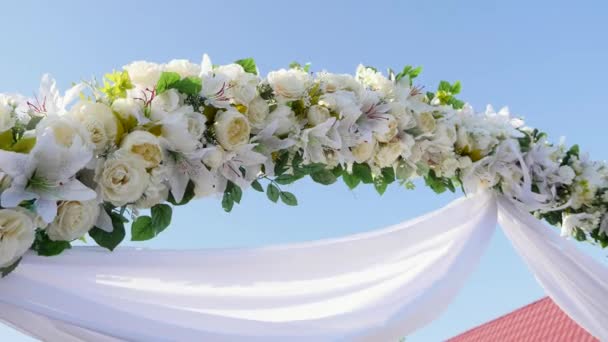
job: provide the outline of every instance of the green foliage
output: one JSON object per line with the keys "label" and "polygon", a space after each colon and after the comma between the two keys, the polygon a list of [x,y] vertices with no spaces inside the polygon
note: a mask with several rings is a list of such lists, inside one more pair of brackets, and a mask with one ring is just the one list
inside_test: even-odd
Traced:
{"label": "green foliage", "polygon": [[373,178],[371,169],[369,165],[365,163],[355,163],[353,166],[352,171],[353,169],[353,175],[357,177],[359,179],[365,184],[372,184],[373,182]]}
{"label": "green foliage", "polygon": [[277,202],[280,196],[281,191],[280,190],[277,186],[271,183],[270,185],[269,183],[266,192],[267,196],[269,200],[275,203]]}
{"label": "green foliage", "polygon": [[360,184],[361,180],[361,179],[354,174],[348,173],[349,172],[345,172],[342,174],[342,178],[344,182],[348,187],[351,190],[355,188]]}
{"label": "green foliage", "polygon": [[452,180],[448,178],[442,177],[438,177],[434,171],[435,170],[430,170],[427,175],[424,177],[426,185],[428,185],[435,193],[440,194],[444,192],[449,189],[451,192],[455,192],[455,186]]}
{"label": "green foliage", "polygon": [[264,192],[264,190],[262,186],[258,180],[254,180],[251,185],[253,189],[259,192]]}
{"label": "green foliage", "polygon": [[283,203],[290,206],[296,206],[298,203],[297,199],[295,195],[289,192],[283,191],[280,192],[280,197]]}
{"label": "green foliage", "polygon": [[112,251],[124,240],[125,236],[124,220],[126,220],[124,217],[117,213],[109,212],[112,222],[113,229],[112,232],[107,232],[97,227],[93,227],[89,232],[89,236],[100,246]]}
{"label": "green foliage", "polygon": [[222,199],[222,207],[226,212],[230,212],[233,208],[235,203],[240,203],[242,196],[242,192],[241,188],[229,180]]}
{"label": "green foliage", "polygon": [[293,61],[295,62],[290,63],[289,66],[290,69],[298,69],[306,72],[310,72],[311,64],[312,63],[306,63],[305,65],[301,65],[300,63]]}
{"label": "green foliage", "polygon": [[66,241],[54,241],[50,239],[44,230],[38,229],[36,232],[36,236],[33,244],[31,248],[36,251],[38,255],[45,256],[53,256],[58,255],[66,249],[72,248],[70,242]]}
{"label": "green foliage", "polygon": [[437,92],[435,93],[427,93],[427,97],[430,99],[437,98],[442,105],[449,105],[456,109],[460,109],[464,107],[464,102],[457,99],[455,95],[459,94],[461,90],[461,85],[459,81],[456,81],[453,85],[446,81],[440,81]]}
{"label": "green foliage", "polygon": [[562,161],[561,165],[568,165],[570,162],[573,156],[578,158],[579,156],[580,150],[579,145],[573,145],[566,153],[566,154]]}
{"label": "green foliage", "polygon": [[202,88],[202,83],[200,78],[196,77],[187,77],[182,79],[178,73],[174,72],[162,72],[156,86],[156,93],[157,95],[161,94],[170,89],[175,89],[180,92],[186,95],[193,96],[197,96],[200,92]]}
{"label": "green foliage", "polygon": [[11,264],[7,266],[0,268],[0,274],[2,278],[3,278],[9,274],[16,269],[22,259],[21,257],[19,258]]}
{"label": "green foliage", "polygon": [[133,223],[131,227],[131,241],[143,241],[148,240],[156,236],[168,227],[171,221],[172,214],[172,210],[170,206],[166,204],[157,204],[151,208],[151,216],[139,216]]}
{"label": "green foliage", "polygon": [[310,174],[311,178],[316,182],[325,185],[329,185],[335,183],[337,180],[337,178],[331,170],[324,169]]}
{"label": "green foliage", "polygon": [[243,59],[240,59],[234,62],[237,64],[241,65],[243,68],[245,72],[250,73],[257,75],[258,75],[258,72],[256,64],[253,58],[247,58]]}
{"label": "green foliage", "polygon": [[411,85],[413,80],[417,77],[418,77],[422,70],[422,66],[421,68],[420,66],[415,68],[409,65],[406,65],[400,73],[396,74],[395,79],[397,81],[401,80],[402,78],[407,77],[409,80],[410,85]]}
{"label": "green foliage", "polygon": [[28,153],[34,146],[36,141],[36,137],[30,137],[24,138],[21,131],[23,127],[17,127],[17,126],[13,128],[0,133],[0,149],[20,153]]}
{"label": "green foliage", "polygon": [[131,82],[128,72],[126,71],[114,71],[113,73],[109,73],[104,76],[104,85],[101,91],[107,95],[111,102],[118,98],[125,98],[127,90],[132,89],[133,85]]}

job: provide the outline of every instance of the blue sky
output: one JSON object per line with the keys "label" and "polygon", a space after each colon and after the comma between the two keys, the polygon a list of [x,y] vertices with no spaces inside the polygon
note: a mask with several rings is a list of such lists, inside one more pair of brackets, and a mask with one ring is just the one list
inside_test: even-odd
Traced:
{"label": "blue sky", "polygon": [[[134,2],[105,0],[101,2],[67,1],[21,1],[6,2],[0,14],[2,54],[0,66],[0,92],[19,92],[28,95],[37,89],[41,75],[46,72],[54,74],[63,90],[73,81],[102,75],[133,60],[164,62],[174,58],[187,58],[198,62],[205,51],[215,63],[227,63],[243,57],[254,57],[262,73],[286,66],[292,61],[311,62],[314,71],[353,72],[360,62],[380,69],[399,68],[406,64],[422,65],[424,70],[419,82],[432,90],[441,79],[463,82],[462,97],[480,110],[489,103],[499,107],[508,105],[513,113],[524,117],[529,125],[543,129],[556,141],[564,135],[569,143],[578,143],[596,159],[608,159],[605,142],[608,111],[606,107],[608,45],[606,41],[608,4],[604,1],[436,1],[302,1],[298,2],[244,1],[158,1]],[[224,213],[217,199],[204,199],[176,209],[172,226],[155,240],[135,245],[159,248],[196,248],[257,245],[340,236],[394,224],[440,207],[458,195],[436,195],[421,185],[413,192],[394,186],[381,198],[369,187],[350,191],[341,183],[326,187],[304,181],[288,188],[298,196],[300,204],[296,209],[271,203],[260,193],[248,192],[231,214]],[[543,293],[499,230],[480,265],[462,292],[441,318],[409,337],[407,341],[439,341],[542,297]],[[25,337],[0,324],[0,340],[27,341]],[[582,246],[587,251],[606,264],[608,250]]]}

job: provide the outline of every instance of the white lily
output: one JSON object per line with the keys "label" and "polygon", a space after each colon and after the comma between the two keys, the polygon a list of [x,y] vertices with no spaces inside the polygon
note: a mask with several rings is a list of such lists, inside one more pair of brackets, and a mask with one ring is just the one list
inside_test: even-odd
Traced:
{"label": "white lily", "polygon": [[324,153],[326,149],[330,149],[337,150],[341,148],[341,140],[335,126],[336,118],[330,118],[324,122],[314,127],[303,130],[301,137],[301,146],[303,150],[303,159],[305,163],[327,163],[327,159]]}
{"label": "white lily", "polygon": [[274,176],[274,163],[271,156],[272,152],[286,149],[296,144],[295,140],[288,137],[283,139],[276,136],[275,135],[279,127],[279,121],[274,121],[269,124],[261,131],[251,139],[251,142],[258,144],[255,149],[262,154],[266,156],[266,160],[264,163],[266,174],[271,177]]}
{"label": "white lily", "polygon": [[201,160],[204,150],[199,150],[191,153],[186,153],[171,151],[167,151],[166,166],[168,180],[170,187],[170,191],[176,201],[179,202],[183,199],[188,183],[192,180],[196,187],[205,187],[211,183],[215,183],[214,176],[212,172],[208,170]]}
{"label": "white lily", "polygon": [[41,115],[51,114],[64,115],[67,111],[67,106],[79,97],[80,92],[84,90],[86,86],[84,83],[78,83],[66,91],[64,96],[61,96],[57,87],[56,82],[49,74],[44,74],[40,84],[39,92],[36,98],[29,102],[28,103],[31,109]]}
{"label": "white lily", "polygon": [[378,93],[369,90],[363,93],[361,101],[361,107],[362,115],[357,119],[358,130],[364,141],[371,141],[373,133],[384,135],[389,131],[389,122],[391,117],[388,113],[391,108],[389,104],[382,101]]}
{"label": "white lily", "polygon": [[52,222],[57,213],[57,201],[77,200],[82,201],[90,200],[96,198],[96,193],[76,179],[74,175],[88,163],[92,156],[91,151],[79,136],[75,136],[73,143],[68,146],[57,144],[53,130],[48,130],[37,137],[37,142],[33,150],[28,154],[23,154],[0,150],[0,169],[12,178],[11,186],[3,192],[0,198],[1,205],[6,208],[17,207],[22,201],[35,200],[35,207],[37,212],[47,224]]}
{"label": "white lily", "polygon": [[268,158],[264,155],[255,151],[256,144],[247,144],[230,151],[225,151],[222,160],[221,165],[218,169],[219,174],[232,182],[242,188],[249,186],[252,181],[256,179],[261,169],[261,165],[265,163]]}

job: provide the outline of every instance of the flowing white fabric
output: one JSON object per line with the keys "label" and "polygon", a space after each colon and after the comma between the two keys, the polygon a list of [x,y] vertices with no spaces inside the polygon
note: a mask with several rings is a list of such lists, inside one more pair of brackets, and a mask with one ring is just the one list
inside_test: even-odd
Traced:
{"label": "flowing white fabric", "polygon": [[528,266],[544,290],[565,313],[591,334],[603,341],[608,341],[608,269],[576,248],[572,242],[564,239],[550,230],[541,222],[528,213],[523,211],[504,198],[498,198],[499,213],[499,223],[516,250]]}
{"label": "flowing white fabric", "polygon": [[75,248],[56,258],[46,258],[28,254],[14,273],[0,281],[0,320],[27,334],[48,341],[227,341],[324,341],[328,340],[393,341],[418,329],[439,316],[456,295],[478,262],[495,229],[497,216],[507,235],[549,296],[574,320],[596,337],[608,341],[608,270],[576,249],[571,242],[559,237],[529,214],[519,209],[507,200],[485,193],[458,200],[440,210],[410,221],[378,231],[329,240],[253,249],[187,251],[146,250],[126,248],[110,253],[91,247]]}
{"label": "flowing white fabric", "polygon": [[223,340],[272,341],[315,341],[334,340],[395,341],[435,319],[451,301],[478,262],[493,233],[496,222],[496,204],[492,195],[484,194],[456,201],[439,211],[383,230],[330,240],[265,248],[224,250],[182,251],[141,250],[125,248],[109,253],[96,248],[75,248],[58,257],[48,258],[27,255],[16,271],[0,282],[0,318],[17,329],[49,341],[109,341],[116,340],[157,341],[212,341]]}

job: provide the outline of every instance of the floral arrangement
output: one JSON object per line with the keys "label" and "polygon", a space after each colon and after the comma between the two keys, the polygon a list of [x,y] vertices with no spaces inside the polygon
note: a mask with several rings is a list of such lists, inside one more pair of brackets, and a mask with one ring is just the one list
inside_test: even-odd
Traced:
{"label": "floral arrangement", "polygon": [[[563,235],[608,246],[608,167],[579,152],[579,147],[548,143],[545,134],[525,126],[521,120],[510,117],[507,108],[496,112],[490,107],[480,114],[455,97],[460,91],[460,83],[441,82],[436,92],[426,92],[414,82],[422,69],[407,66],[398,72],[389,69],[386,76],[374,68],[359,65],[355,75],[309,72],[309,65],[291,64],[289,68],[271,72],[262,79],[253,59],[243,59],[227,65],[215,66],[205,54],[200,65],[182,59],[164,64],[136,61],[96,81],[78,83],[62,95],[51,78],[44,75],[37,97],[31,99],[18,95],[0,94],[0,265],[3,276],[15,268],[23,254],[30,249],[47,256],[56,255],[70,247],[70,242],[87,234],[99,245],[112,251],[125,238],[125,223],[131,221],[131,239],[137,241],[152,239],[171,224],[172,205],[184,205],[194,198],[220,195],[223,209],[229,212],[241,199],[242,191],[248,187],[266,194],[269,200],[297,206],[296,196],[281,187],[308,176],[326,186],[341,178],[351,190],[361,184],[372,184],[381,195],[393,181],[411,190],[414,177],[421,177],[437,193],[461,187],[465,193],[491,187],[553,225],[560,226]],[[139,209],[150,209],[150,215],[139,215]]]}

